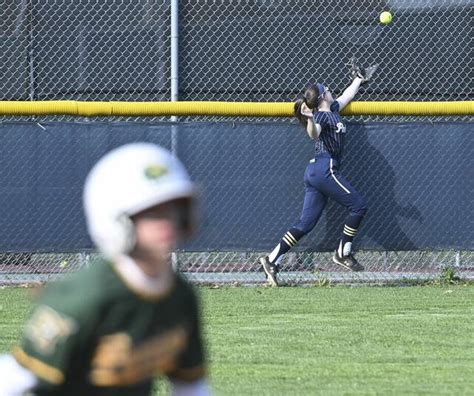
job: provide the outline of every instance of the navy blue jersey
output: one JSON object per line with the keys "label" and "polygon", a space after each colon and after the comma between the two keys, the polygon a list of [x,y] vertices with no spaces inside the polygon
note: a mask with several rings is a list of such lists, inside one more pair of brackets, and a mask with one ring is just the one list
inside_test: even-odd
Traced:
{"label": "navy blue jersey", "polygon": [[330,111],[318,111],[314,116],[314,122],[321,126],[321,132],[319,136],[315,141],[315,155],[323,153],[329,153],[331,157],[337,160],[341,159],[343,150],[344,136],[346,129],[345,125],[343,123],[339,113],[339,102],[335,101],[330,105]]}

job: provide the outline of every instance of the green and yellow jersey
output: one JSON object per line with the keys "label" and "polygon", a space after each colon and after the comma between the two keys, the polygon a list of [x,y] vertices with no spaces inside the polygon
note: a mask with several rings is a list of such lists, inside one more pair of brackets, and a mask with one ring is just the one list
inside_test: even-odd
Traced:
{"label": "green and yellow jersey", "polygon": [[74,275],[70,279],[54,284],[43,291],[26,326],[21,346],[14,349],[14,355],[19,363],[34,373],[40,381],[34,393],[39,395],[150,395],[153,378],[163,374],[172,380],[193,381],[202,378],[205,374],[203,343],[202,344],[197,298],[191,286],[179,274],[173,274],[171,285],[165,292],[158,295],[148,293],[144,294],[127,282],[127,278],[112,263],[100,261]]}

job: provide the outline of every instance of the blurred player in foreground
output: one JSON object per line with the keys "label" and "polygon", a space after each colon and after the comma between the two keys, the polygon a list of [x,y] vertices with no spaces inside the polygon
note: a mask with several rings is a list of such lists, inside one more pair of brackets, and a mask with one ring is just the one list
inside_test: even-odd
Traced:
{"label": "blurred player in foreground", "polygon": [[190,235],[194,227],[195,188],[182,164],[167,151],[155,145],[144,143],[136,143],[123,146],[108,153],[93,168],[86,181],[84,191],[84,204],[89,233],[104,258],[66,280],[52,285],[43,291],[26,326],[21,346],[15,347],[12,354],[0,357],[0,392],[2,396],[18,395],[29,392],[39,395],[150,395],[154,376],[163,375],[169,379],[172,394],[178,396],[204,396],[210,393],[205,374],[204,346],[201,338],[200,317],[197,298],[191,286],[178,274],[173,271],[170,258],[178,242]]}
{"label": "blurred player in foreground", "polygon": [[336,264],[353,271],[361,271],[365,268],[356,260],[352,252],[352,241],[367,210],[366,200],[339,171],[340,164],[343,152],[344,139],[346,128],[340,116],[339,112],[352,101],[362,83],[368,82],[378,66],[373,66],[363,70],[352,61],[351,73],[352,82],[335,101],[329,88],[320,83],[309,85],[306,90],[303,98],[295,102],[295,114],[311,139],[315,139],[315,156],[307,166],[304,177],[305,189],[304,202],[300,220],[287,231],[272,252],[267,256],[260,258],[260,262],[264,270],[269,284],[273,286],[278,286],[277,275],[279,271],[279,262],[283,255],[296,245],[298,241],[315,227],[329,198],[334,200],[346,208],[349,212],[344,225],[341,238],[333,259]]}

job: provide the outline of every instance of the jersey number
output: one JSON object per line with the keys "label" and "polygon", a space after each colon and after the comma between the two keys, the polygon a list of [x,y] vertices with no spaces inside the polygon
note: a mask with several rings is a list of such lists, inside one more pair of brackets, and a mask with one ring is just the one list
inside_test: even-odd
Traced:
{"label": "jersey number", "polygon": [[336,133],[346,133],[346,129],[345,125],[341,122],[339,122],[336,124],[337,130],[336,128]]}

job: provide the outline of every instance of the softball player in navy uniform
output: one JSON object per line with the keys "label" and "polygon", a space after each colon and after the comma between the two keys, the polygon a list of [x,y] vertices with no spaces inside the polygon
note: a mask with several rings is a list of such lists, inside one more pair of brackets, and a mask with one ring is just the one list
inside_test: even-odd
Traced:
{"label": "softball player in navy uniform", "polygon": [[31,392],[36,395],[150,395],[154,377],[161,375],[169,379],[173,396],[205,396],[209,395],[197,297],[191,286],[172,269],[170,255],[180,240],[190,235],[193,228],[193,210],[196,190],[182,164],[167,151],[153,144],[132,143],[111,151],[96,164],[87,178],[84,191],[84,202],[88,229],[103,258],[64,281],[49,286],[42,293],[26,326],[21,344],[14,348],[13,354],[0,357],[0,396],[11,396]]}
{"label": "softball player in navy uniform", "polygon": [[268,283],[274,286],[278,285],[277,275],[279,271],[279,263],[283,255],[296,245],[299,240],[313,229],[318,221],[326,205],[328,197],[347,208],[349,212],[344,225],[338,247],[333,256],[334,262],[352,271],[361,271],[365,268],[356,260],[352,252],[352,241],[367,210],[366,200],[339,171],[344,145],[344,137],[347,129],[341,119],[339,112],[354,98],[361,84],[368,81],[378,66],[373,66],[364,70],[356,66],[352,60],[352,83],[345,90],[341,96],[334,100],[330,90],[324,85],[320,83],[310,85],[306,90],[303,99],[299,99],[295,104],[295,114],[311,138],[315,140],[315,156],[308,165],[304,175],[305,191],[304,202],[300,220],[287,231],[272,252],[267,256],[260,258],[260,262],[265,272]]}

